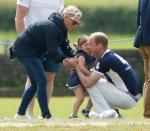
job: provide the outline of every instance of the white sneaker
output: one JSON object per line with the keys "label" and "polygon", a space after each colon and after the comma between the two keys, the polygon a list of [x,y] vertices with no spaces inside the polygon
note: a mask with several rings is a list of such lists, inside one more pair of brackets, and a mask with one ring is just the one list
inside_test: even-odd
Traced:
{"label": "white sneaker", "polygon": [[114,109],[111,109],[107,110],[99,114],[99,117],[102,118],[118,118],[118,114]]}
{"label": "white sneaker", "polygon": [[35,117],[33,113],[27,113],[27,115],[26,116],[31,119],[34,119]]}
{"label": "white sneaker", "polygon": [[28,116],[24,115],[19,115],[17,112],[14,117],[14,120],[25,120],[30,119]]}
{"label": "white sneaker", "polygon": [[99,114],[93,111],[89,113],[89,118],[100,118]]}

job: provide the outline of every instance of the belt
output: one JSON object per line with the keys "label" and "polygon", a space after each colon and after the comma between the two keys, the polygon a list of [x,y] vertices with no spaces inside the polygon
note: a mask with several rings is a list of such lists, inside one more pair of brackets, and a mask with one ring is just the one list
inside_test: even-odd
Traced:
{"label": "belt", "polygon": [[142,96],[141,92],[140,94],[139,92],[138,94],[134,96],[131,94],[130,95],[137,103],[139,100]]}

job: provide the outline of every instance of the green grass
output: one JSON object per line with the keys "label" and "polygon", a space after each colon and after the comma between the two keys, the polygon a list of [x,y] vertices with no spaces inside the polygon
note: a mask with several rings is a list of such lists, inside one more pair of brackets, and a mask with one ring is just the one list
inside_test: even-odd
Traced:
{"label": "green grass", "polygon": [[[135,8],[137,7],[137,5],[138,1],[136,0],[91,0],[93,1],[89,0],[65,0],[65,5],[69,5],[71,4],[87,7],[105,7],[109,8],[120,7]],[[6,7],[15,6],[16,4],[16,0],[0,0],[0,6],[8,6]]]}
{"label": "green grass", "polygon": [[[49,107],[50,107],[52,113],[56,118],[67,119],[71,111],[74,100],[75,102],[75,97],[52,97]],[[0,106],[1,104],[0,111],[0,117],[13,117],[15,113],[16,112],[19,105],[21,99],[17,98],[0,98]],[[143,111],[142,98],[138,103],[133,109],[127,110],[121,110],[121,112],[125,118],[130,119],[142,119],[143,117],[142,115]],[[81,119],[82,121],[83,118],[81,114],[81,108],[82,110],[84,106],[85,107],[87,100],[87,98],[86,98],[79,111],[79,119]],[[35,113],[37,117],[40,113],[39,108],[37,102],[36,103],[35,108]]]}
{"label": "green grass", "polygon": [[[49,106],[53,115],[55,116],[56,120],[54,121],[40,121],[36,119],[35,120],[21,121],[16,121],[12,120],[13,117],[15,113],[16,112],[21,99],[15,98],[1,98],[0,101],[1,108],[0,109],[0,131],[47,131],[51,130],[56,131],[87,131],[85,130],[92,131],[128,131],[149,131],[150,127],[150,121],[143,118],[142,114],[143,112],[143,100],[141,99],[138,103],[133,109],[127,110],[120,110],[124,117],[123,119],[117,119],[109,120],[103,119],[105,120],[91,119],[85,119],[81,114],[81,108],[82,110],[85,106],[87,99],[87,97],[85,100],[80,109],[78,114],[79,118],[78,119],[74,119],[72,120],[68,118],[69,114],[70,114],[75,97],[53,97]],[[11,126],[5,127],[1,127],[1,124],[15,124],[31,124],[34,126],[32,127],[28,126],[22,127],[9,127]],[[40,113],[39,108],[37,103],[36,101],[35,110],[36,115],[37,117]],[[104,123],[109,125],[108,126],[92,125],[90,125],[94,123],[96,124],[100,124]],[[9,117],[10,119],[11,120],[5,119],[4,121],[3,117]],[[77,124],[82,124],[78,127]]]}

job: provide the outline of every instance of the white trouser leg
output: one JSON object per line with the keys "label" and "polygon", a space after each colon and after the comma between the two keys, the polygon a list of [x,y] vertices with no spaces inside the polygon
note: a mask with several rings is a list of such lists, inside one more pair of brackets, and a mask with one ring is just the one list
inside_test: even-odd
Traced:
{"label": "white trouser leg", "polygon": [[93,106],[98,114],[99,113],[100,113],[106,110],[111,108],[108,103],[99,90],[99,87],[98,89],[96,85],[92,86],[92,87],[87,89],[88,92],[92,102]]}
{"label": "white trouser leg", "polygon": [[92,101],[94,107],[97,113],[99,113],[109,109],[116,108],[128,109],[133,107],[134,105],[135,107],[136,102],[130,95],[122,91],[121,91],[117,88],[111,83],[109,82],[105,79],[101,78],[97,83],[90,88],[87,89],[87,90]]}

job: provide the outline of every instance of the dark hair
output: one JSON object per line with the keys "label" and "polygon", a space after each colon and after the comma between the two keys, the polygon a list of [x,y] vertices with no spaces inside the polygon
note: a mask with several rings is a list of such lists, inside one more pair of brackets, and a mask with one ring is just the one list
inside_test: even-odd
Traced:
{"label": "dark hair", "polygon": [[77,50],[81,48],[82,44],[83,45],[86,41],[87,43],[88,37],[87,35],[81,35],[83,36],[79,37],[76,44],[74,44],[74,46]]}

